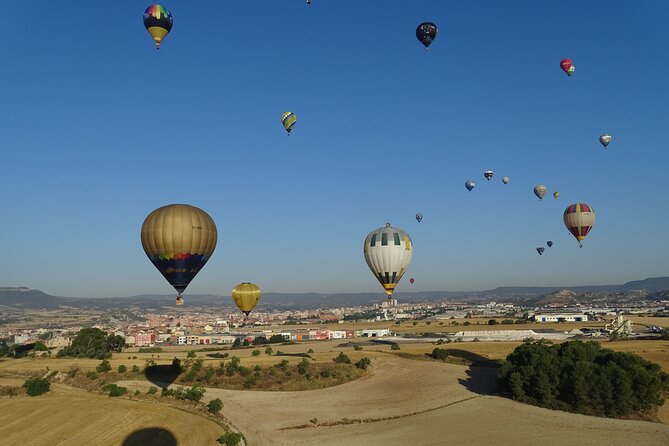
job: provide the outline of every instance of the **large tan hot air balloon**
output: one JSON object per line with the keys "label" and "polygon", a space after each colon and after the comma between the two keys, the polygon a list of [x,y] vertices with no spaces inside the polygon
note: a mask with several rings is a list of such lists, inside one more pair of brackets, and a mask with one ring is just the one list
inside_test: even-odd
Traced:
{"label": "large tan hot air balloon", "polygon": [[257,285],[247,282],[236,285],[232,290],[232,299],[240,310],[247,316],[255,307],[259,301],[261,296],[261,290]]}
{"label": "large tan hot air balloon", "polygon": [[389,222],[386,226],[377,229],[369,233],[364,242],[364,256],[367,264],[374,275],[384,288],[389,299],[392,299],[392,294],[396,286],[406,271],[411,261],[413,252],[413,245],[410,237],[406,232],[399,228],[392,227]]}
{"label": "large tan hot air balloon", "polygon": [[184,204],[172,204],[156,209],[146,217],[141,230],[141,241],[145,252],[153,264],[178,292],[177,305],[183,304],[182,293],[191,281],[205,265],[214,251],[217,241],[217,231],[215,223],[207,213],[196,207]]}

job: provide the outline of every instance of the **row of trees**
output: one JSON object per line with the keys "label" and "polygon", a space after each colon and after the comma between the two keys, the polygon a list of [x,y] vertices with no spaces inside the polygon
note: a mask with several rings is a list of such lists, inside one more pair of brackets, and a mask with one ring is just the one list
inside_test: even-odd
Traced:
{"label": "row of trees", "polygon": [[599,343],[575,341],[552,345],[544,341],[525,343],[514,350],[507,358],[498,373],[499,390],[517,400],[544,407],[592,415],[616,417],[645,413],[664,403],[663,393],[669,390],[669,375],[661,371],[660,366],[633,354],[603,349]]}
{"label": "row of trees", "polygon": [[68,356],[82,358],[92,358],[103,359],[111,357],[112,352],[121,352],[125,344],[125,339],[118,335],[108,334],[97,328],[86,328],[79,331],[70,346],[64,348],[58,352],[57,356],[60,357]]}

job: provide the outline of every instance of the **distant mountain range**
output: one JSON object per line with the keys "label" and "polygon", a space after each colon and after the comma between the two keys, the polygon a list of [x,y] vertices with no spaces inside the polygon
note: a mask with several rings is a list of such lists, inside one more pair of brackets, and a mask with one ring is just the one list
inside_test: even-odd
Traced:
{"label": "distant mountain range", "polygon": [[[668,293],[660,293],[669,290],[669,277],[659,277],[628,282],[622,285],[576,286],[552,287],[499,287],[492,290],[465,292],[440,291],[404,293],[396,292],[395,297],[401,301],[410,302],[433,301],[446,299],[467,301],[512,300],[529,301],[562,290],[570,290],[578,294],[598,292],[613,293],[640,291],[653,296],[663,296]],[[123,308],[136,307],[144,309],[160,309],[164,307],[174,308],[174,295],[142,295],[127,297],[95,298],[77,298],[52,296],[41,291],[20,287],[0,287],[0,306],[29,309],[67,307],[82,308]],[[362,305],[381,302],[385,296],[381,293],[344,293],[332,294],[310,293],[269,293],[264,293],[259,308],[287,309],[310,309]],[[190,295],[186,294],[186,306],[228,307],[232,304],[229,296],[205,295]]]}

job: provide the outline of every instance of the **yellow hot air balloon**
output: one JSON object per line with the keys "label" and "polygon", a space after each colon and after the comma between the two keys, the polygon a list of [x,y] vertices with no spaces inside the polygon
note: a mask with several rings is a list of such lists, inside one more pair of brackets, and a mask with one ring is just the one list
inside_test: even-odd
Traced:
{"label": "yellow hot air balloon", "polygon": [[255,307],[259,301],[261,296],[261,291],[259,287],[252,283],[244,282],[235,286],[232,290],[232,299],[240,310],[247,316]]}
{"label": "yellow hot air balloon", "polygon": [[183,204],[172,204],[156,209],[146,217],[141,230],[141,241],[145,252],[153,264],[178,292],[177,305],[183,304],[182,293],[191,281],[203,267],[213,253],[217,242],[217,230],[213,219],[204,211],[194,206]]}
{"label": "yellow hot air balloon", "polygon": [[283,126],[290,136],[290,133],[297,120],[296,114],[292,112],[288,111],[289,112],[284,112],[281,117],[281,121]]}

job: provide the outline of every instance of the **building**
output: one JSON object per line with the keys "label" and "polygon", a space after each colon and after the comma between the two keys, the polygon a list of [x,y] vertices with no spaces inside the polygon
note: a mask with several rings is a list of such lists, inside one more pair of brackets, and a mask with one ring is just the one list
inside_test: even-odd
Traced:
{"label": "building", "polygon": [[544,323],[549,322],[584,322],[588,321],[588,315],[581,313],[543,313],[541,314],[535,314],[534,317],[536,322],[540,322]]}
{"label": "building", "polygon": [[135,346],[140,347],[148,347],[155,346],[156,340],[156,335],[153,333],[137,333],[135,336]]}

